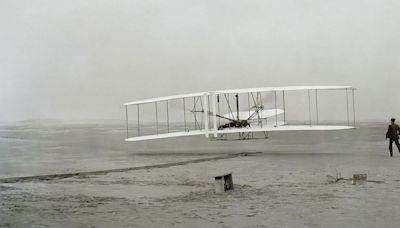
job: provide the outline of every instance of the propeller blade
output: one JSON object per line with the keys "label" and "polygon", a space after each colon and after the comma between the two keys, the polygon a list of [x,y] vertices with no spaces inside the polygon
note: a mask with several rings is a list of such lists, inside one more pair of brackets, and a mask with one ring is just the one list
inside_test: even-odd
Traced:
{"label": "propeller blade", "polygon": [[258,107],[255,107],[255,109],[253,113],[249,116],[247,120],[250,120],[254,117],[259,114],[260,110],[263,110],[264,107],[262,105]]}

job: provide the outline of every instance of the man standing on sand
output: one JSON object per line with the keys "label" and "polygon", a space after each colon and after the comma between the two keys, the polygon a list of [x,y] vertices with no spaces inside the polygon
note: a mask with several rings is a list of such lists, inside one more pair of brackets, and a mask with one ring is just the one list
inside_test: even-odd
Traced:
{"label": "man standing on sand", "polygon": [[388,127],[388,130],[385,137],[390,139],[389,146],[390,155],[391,157],[393,156],[393,152],[392,147],[393,142],[395,142],[400,154],[400,151],[399,138],[398,131],[400,134],[400,129],[399,125],[395,124],[395,118],[391,118],[391,123]]}

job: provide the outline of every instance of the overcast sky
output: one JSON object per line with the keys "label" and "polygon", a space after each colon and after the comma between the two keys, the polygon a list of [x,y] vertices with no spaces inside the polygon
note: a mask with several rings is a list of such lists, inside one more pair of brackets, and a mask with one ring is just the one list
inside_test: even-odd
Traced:
{"label": "overcast sky", "polygon": [[124,119],[124,113],[122,103],[145,98],[218,89],[296,85],[351,85],[357,88],[356,98],[358,120],[385,120],[392,116],[400,116],[400,1],[394,0],[255,0],[251,1],[233,0],[139,0],[114,1],[104,0],[43,0],[31,1],[0,0],[0,122],[30,119]]}

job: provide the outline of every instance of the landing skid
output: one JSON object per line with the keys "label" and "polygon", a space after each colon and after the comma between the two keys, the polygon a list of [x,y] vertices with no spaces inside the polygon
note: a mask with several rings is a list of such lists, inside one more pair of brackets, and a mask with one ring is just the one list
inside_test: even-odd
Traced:
{"label": "landing skid", "polygon": [[268,133],[267,131],[264,131],[260,132],[256,132],[258,133],[250,132],[240,132],[236,134],[234,133],[226,133],[218,134],[218,137],[213,137],[210,135],[209,139],[212,141],[229,141],[248,140],[267,139],[268,139]]}

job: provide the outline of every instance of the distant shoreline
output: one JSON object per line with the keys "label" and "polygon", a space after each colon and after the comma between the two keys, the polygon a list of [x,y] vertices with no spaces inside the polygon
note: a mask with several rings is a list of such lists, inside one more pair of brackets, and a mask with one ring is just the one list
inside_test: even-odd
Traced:
{"label": "distant shoreline", "polygon": [[[28,120],[12,121],[0,121],[0,126],[21,125],[65,125],[86,124],[121,124],[125,125],[125,119],[90,119],[72,120],[50,119],[26,119]],[[369,124],[373,123],[378,124],[388,123],[390,120],[361,120],[356,122],[356,124]],[[294,120],[289,120],[289,123],[296,124],[300,124],[306,121]],[[321,122],[326,124],[335,123],[339,121],[329,120]],[[146,125],[150,125],[154,123],[148,122],[146,123],[140,123]],[[180,122],[171,122],[169,123],[180,124]],[[164,122],[159,122],[162,123]]]}

